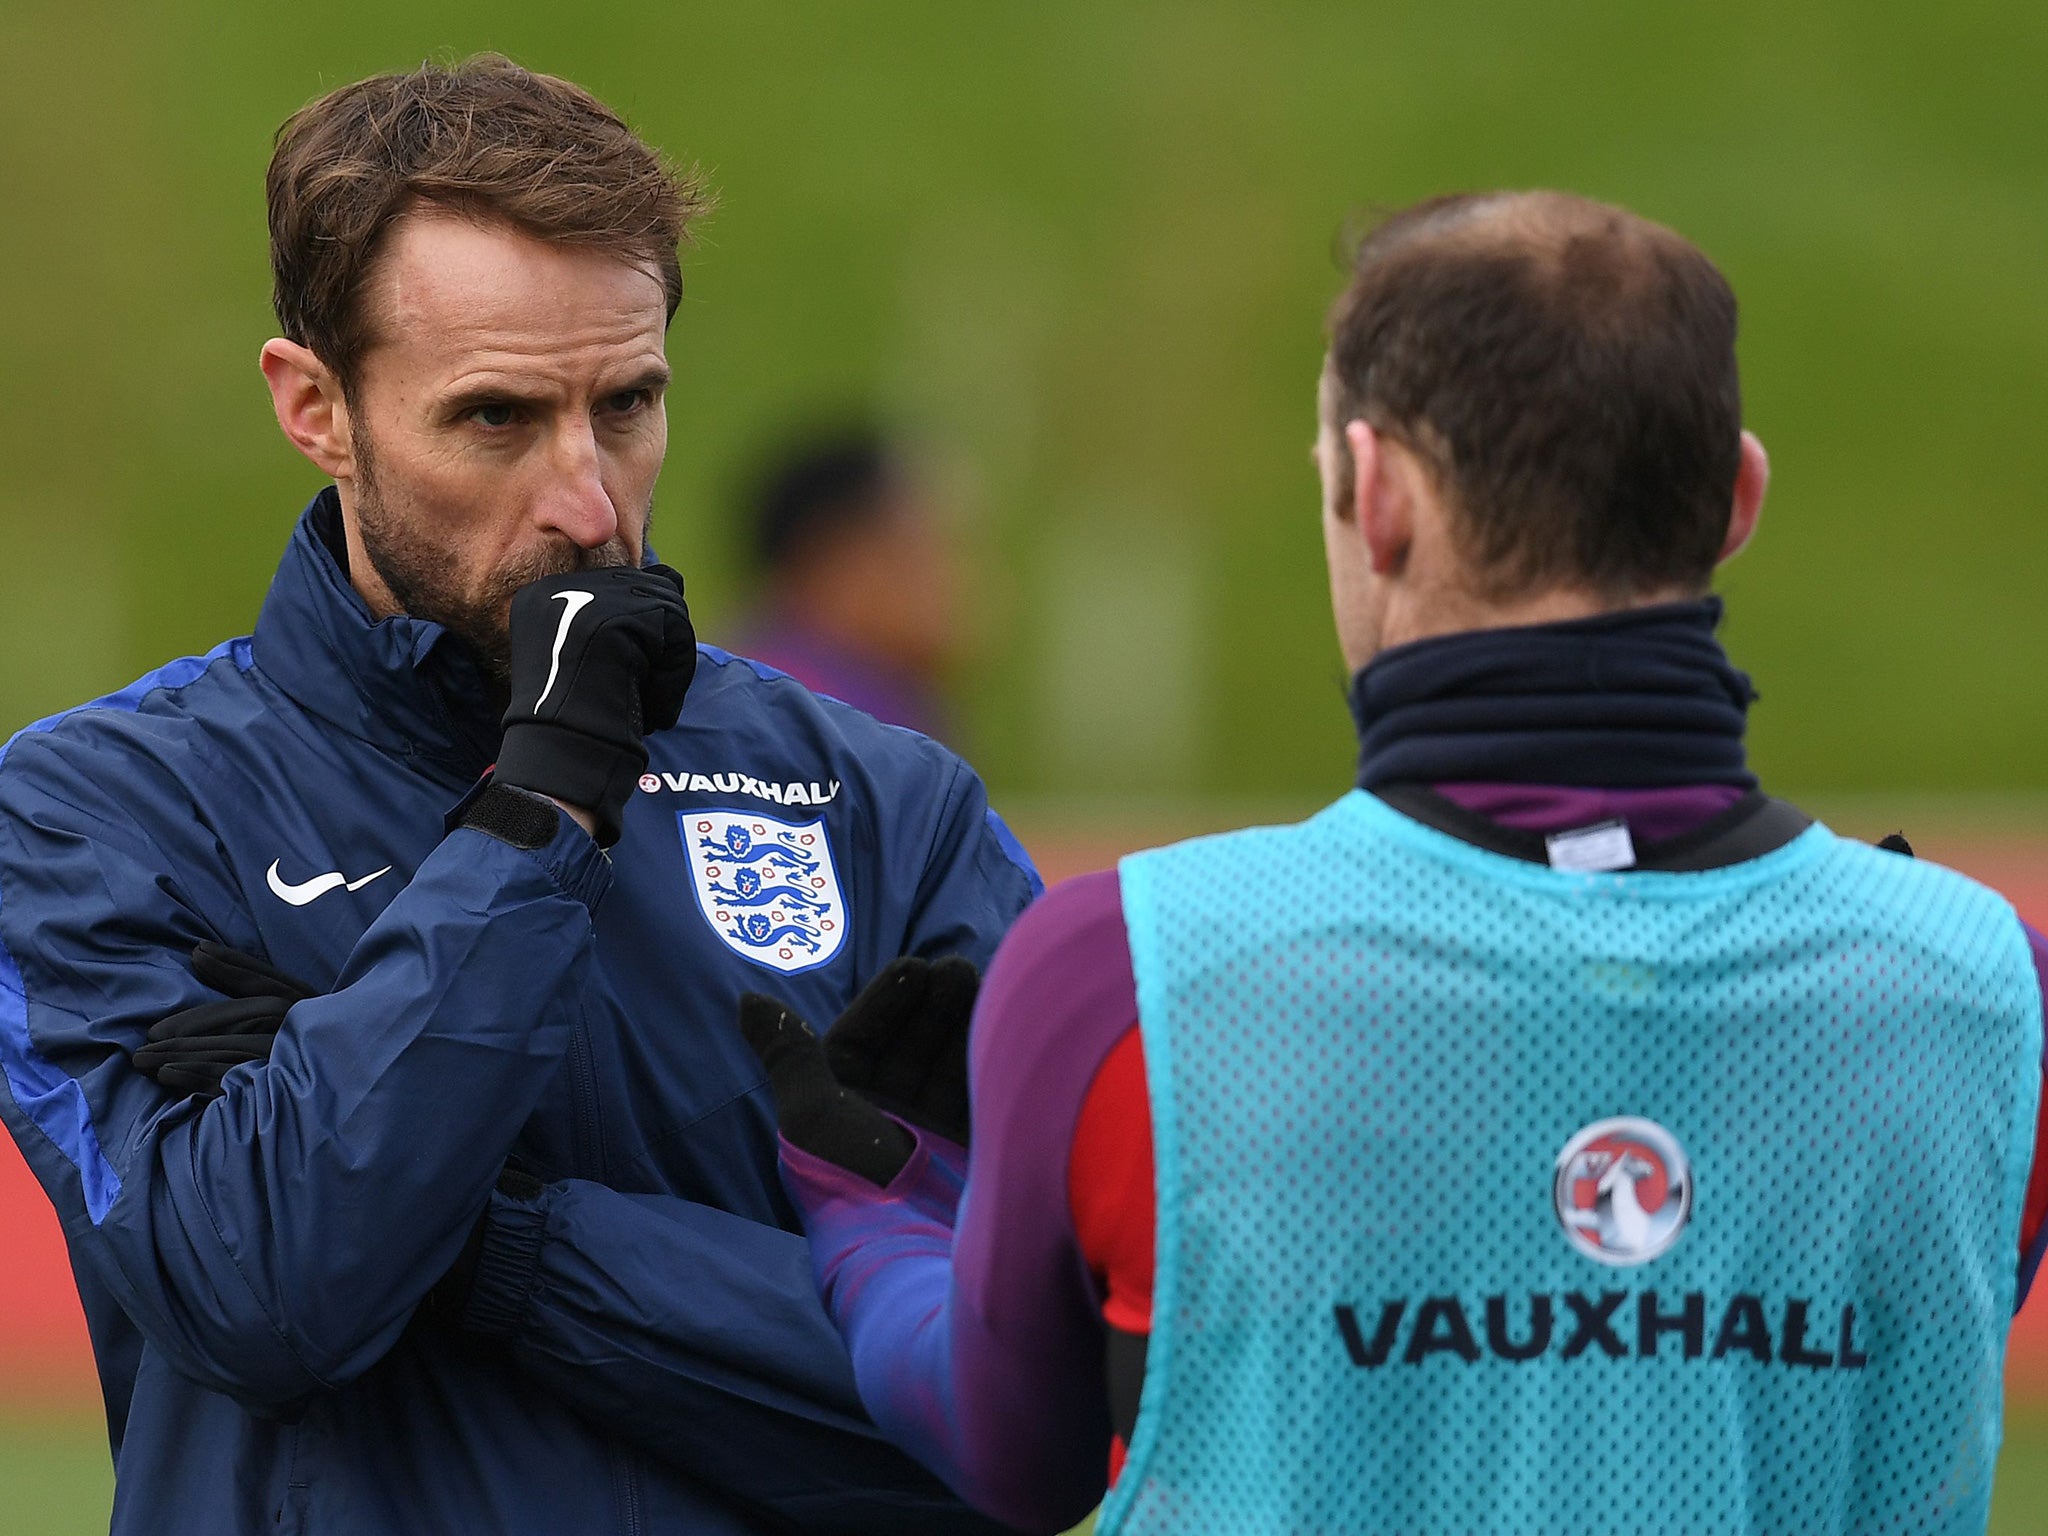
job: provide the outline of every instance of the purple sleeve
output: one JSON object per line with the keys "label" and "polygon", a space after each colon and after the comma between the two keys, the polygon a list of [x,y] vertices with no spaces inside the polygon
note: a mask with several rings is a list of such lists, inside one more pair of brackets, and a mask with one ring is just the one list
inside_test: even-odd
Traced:
{"label": "purple sleeve", "polygon": [[1108,871],[1067,882],[1027,910],[998,950],[979,997],[969,1053],[975,1140],[962,1192],[956,1150],[928,1136],[888,1190],[879,1190],[783,1144],[785,1182],[804,1214],[822,1295],[849,1348],[863,1403],[881,1429],[981,1511],[1027,1531],[1062,1532],[1081,1520],[1105,1491],[1110,1442],[1100,1298],[1074,1236],[1068,1192],[1069,1152],[1082,1104],[1100,1064],[1136,1019],[1135,992],[1117,877]]}
{"label": "purple sleeve", "polygon": [[[2034,1280],[2048,1250],[2048,1165],[2043,1164],[2043,1134],[2037,1129],[2034,1158],[2023,1216],[2020,1266],[2015,1311],[2024,1305]],[[2029,924],[2023,924],[2043,993],[2044,1015],[2048,1015],[2048,939]],[[2043,1100],[2037,1124],[2048,1131],[2048,1083],[2044,1083]],[[2048,1079],[2048,1049],[2044,1049],[2043,1074]]]}
{"label": "purple sleeve", "polygon": [[783,1180],[804,1215],[816,1284],[828,1314],[847,1346],[862,1404],[887,1437],[942,1478],[971,1503],[971,1490],[954,1474],[957,1415],[947,1327],[954,1227],[965,1171],[966,1153],[947,1141],[913,1129],[918,1141],[910,1159],[886,1190],[784,1141],[781,1146]]}

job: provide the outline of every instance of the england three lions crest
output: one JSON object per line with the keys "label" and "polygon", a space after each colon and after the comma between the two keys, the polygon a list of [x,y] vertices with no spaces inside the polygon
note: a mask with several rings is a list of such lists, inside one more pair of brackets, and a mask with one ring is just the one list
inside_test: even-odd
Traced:
{"label": "england three lions crest", "polygon": [[741,811],[701,809],[678,812],[677,819],[700,909],[716,933],[733,951],[766,968],[784,973],[802,972],[829,963],[845,943],[848,915],[822,818],[799,824]]}

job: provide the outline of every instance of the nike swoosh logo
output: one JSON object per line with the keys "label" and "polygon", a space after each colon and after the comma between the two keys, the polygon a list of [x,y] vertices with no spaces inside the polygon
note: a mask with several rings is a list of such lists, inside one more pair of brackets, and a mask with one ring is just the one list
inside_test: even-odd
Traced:
{"label": "nike swoosh logo", "polygon": [[284,881],[279,874],[280,860],[274,860],[267,872],[267,883],[272,893],[292,906],[303,906],[323,895],[338,888],[354,892],[391,871],[391,865],[354,880],[349,880],[338,871],[326,872],[304,882],[295,884]]}
{"label": "nike swoosh logo", "polygon": [[594,600],[594,593],[573,589],[552,594],[553,599],[563,601],[565,606],[553,644],[550,669],[546,685],[534,707],[536,715],[546,702],[558,678],[560,658],[574,618],[580,610]]}

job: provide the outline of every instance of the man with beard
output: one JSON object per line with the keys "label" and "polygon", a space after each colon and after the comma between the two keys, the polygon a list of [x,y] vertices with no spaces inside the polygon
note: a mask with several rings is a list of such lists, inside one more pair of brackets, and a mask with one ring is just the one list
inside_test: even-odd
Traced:
{"label": "man with beard", "polygon": [[1037,887],[1029,865],[958,758],[693,639],[674,575],[647,563],[652,488],[664,453],[665,332],[681,291],[677,249],[704,198],[586,92],[493,58],[345,86],[284,125],[267,180],[279,337],[261,360],[282,431],[331,481],[302,515],[253,633],[22,732],[0,760],[0,1110],[64,1222],[109,1409],[117,1532],[979,1531],[986,1528],[867,1422],[776,1174],[772,1117],[758,1066],[731,1025],[739,995],[766,982],[829,1017],[899,955],[984,959]]}

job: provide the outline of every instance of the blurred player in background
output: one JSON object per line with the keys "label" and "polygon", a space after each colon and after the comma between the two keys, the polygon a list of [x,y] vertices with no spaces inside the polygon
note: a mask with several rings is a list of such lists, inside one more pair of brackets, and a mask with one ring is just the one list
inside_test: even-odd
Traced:
{"label": "blurred player in background", "polygon": [[793,676],[816,692],[850,703],[883,721],[942,738],[949,733],[942,683],[960,648],[960,563],[953,532],[933,498],[933,490],[902,447],[870,429],[850,429],[793,439],[763,466],[747,498],[748,530],[762,585],[758,609],[743,629],[734,649]]}
{"label": "blurred player in background", "polygon": [[1711,574],[1755,529],[1768,463],[1741,423],[1733,294],[1709,260],[1675,234],[1614,207],[1542,193],[1448,198],[1400,212],[1367,237],[1332,319],[1316,449],[1333,606],[1361,740],[1358,787],[1312,820],[1149,851],[1049,892],[1012,930],[975,1003],[970,1074],[961,1039],[974,982],[958,965],[888,974],[819,1043],[789,1010],[755,996],[741,1017],[778,1090],[786,1180],[805,1212],[821,1286],[876,1420],[972,1501],[1025,1529],[1056,1531],[1082,1515],[1118,1468],[1102,1532],[1982,1531],[1998,1445],[2005,1332],[2041,1258],[2048,1180],[2039,1164],[2044,944],[1998,896],[1947,870],[1842,839],[1759,790],[1743,751],[1751,687],[1719,646]]}

